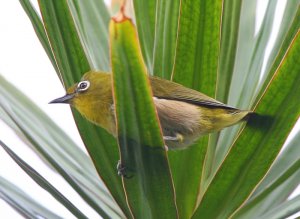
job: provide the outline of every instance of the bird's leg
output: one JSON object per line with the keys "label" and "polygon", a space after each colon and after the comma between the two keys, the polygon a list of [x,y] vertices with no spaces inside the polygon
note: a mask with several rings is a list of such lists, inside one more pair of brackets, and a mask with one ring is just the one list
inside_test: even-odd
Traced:
{"label": "bird's leg", "polygon": [[174,141],[183,142],[184,138],[183,135],[182,135],[178,133],[177,132],[175,136],[163,136],[163,139],[166,141]]}
{"label": "bird's leg", "polygon": [[121,160],[119,160],[117,164],[117,174],[120,176],[128,179],[132,177],[133,176],[128,176],[126,172],[126,168],[121,162]]}
{"label": "bird's leg", "polygon": [[117,172],[119,176],[125,176],[126,174],[126,170],[125,166],[121,163],[121,160],[118,160],[117,167]]}

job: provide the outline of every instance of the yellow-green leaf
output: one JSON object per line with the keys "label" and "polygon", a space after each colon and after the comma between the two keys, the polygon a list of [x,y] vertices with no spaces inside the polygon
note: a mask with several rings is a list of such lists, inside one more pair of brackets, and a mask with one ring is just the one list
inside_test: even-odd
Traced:
{"label": "yellow-green leaf", "polygon": [[131,210],[132,214],[135,218],[159,218],[163,215],[164,218],[176,218],[177,213],[174,190],[171,175],[158,121],[152,98],[152,94],[147,75],[146,68],[143,61],[135,28],[130,19],[126,18],[121,12],[118,17],[113,19],[110,24],[110,36],[111,58],[113,74],[114,97],[119,144],[121,156],[121,162],[125,169],[127,177],[123,177],[123,183],[127,198],[128,204]]}

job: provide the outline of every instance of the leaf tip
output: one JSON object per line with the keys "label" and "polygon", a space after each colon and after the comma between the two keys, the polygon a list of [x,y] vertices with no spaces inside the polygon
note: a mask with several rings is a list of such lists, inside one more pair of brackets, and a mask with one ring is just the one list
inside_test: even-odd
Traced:
{"label": "leaf tip", "polygon": [[112,19],[114,22],[119,23],[123,22],[127,20],[131,20],[130,18],[125,15],[125,11],[126,1],[124,1],[124,2],[121,6],[119,12],[118,11],[117,15],[113,16]]}

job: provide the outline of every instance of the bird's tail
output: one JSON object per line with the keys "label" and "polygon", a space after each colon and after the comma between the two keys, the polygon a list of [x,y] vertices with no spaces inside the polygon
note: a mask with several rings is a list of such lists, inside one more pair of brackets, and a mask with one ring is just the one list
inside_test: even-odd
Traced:
{"label": "bird's tail", "polygon": [[227,119],[225,116],[224,121],[224,125],[229,126],[236,124],[240,122],[244,122],[249,120],[255,113],[253,111],[245,110],[235,110],[229,113]]}
{"label": "bird's tail", "polygon": [[252,111],[243,110],[242,112],[246,113],[245,114],[243,118],[242,117],[241,121],[247,121],[252,117],[256,116],[258,114],[256,112]]}

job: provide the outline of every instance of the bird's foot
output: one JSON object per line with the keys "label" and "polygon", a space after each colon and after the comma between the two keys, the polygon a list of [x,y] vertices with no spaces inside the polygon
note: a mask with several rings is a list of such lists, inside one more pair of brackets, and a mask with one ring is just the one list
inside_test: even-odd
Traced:
{"label": "bird's foot", "polygon": [[117,164],[117,174],[120,176],[128,179],[133,177],[133,175],[129,176],[127,173],[127,169],[121,162],[121,160],[119,160]]}
{"label": "bird's foot", "polygon": [[183,135],[182,135],[178,133],[177,132],[175,136],[163,136],[163,139],[166,141],[172,141],[183,142],[184,138]]}

